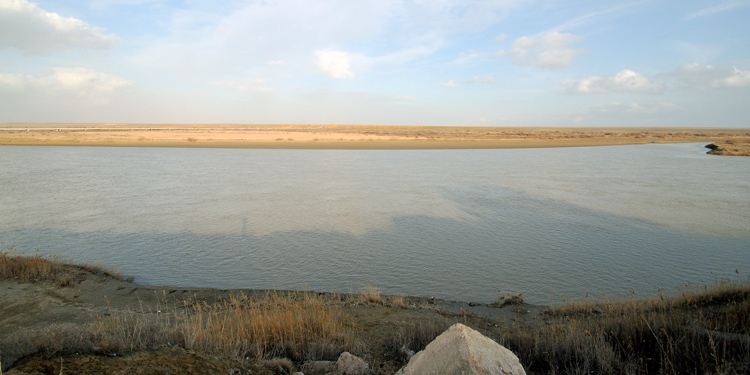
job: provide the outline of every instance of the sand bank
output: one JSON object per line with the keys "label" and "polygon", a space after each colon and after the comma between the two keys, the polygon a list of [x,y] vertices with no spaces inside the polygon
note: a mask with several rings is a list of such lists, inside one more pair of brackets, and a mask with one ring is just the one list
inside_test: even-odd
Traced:
{"label": "sand bank", "polygon": [[684,143],[689,142],[728,143],[742,147],[750,144],[750,129],[694,128],[516,128],[482,127],[315,125],[247,125],[225,124],[196,125],[176,124],[99,124],[9,123],[0,125],[0,145],[118,146],[131,147],[195,147],[220,148],[311,149],[471,149],[573,147],[657,143]]}

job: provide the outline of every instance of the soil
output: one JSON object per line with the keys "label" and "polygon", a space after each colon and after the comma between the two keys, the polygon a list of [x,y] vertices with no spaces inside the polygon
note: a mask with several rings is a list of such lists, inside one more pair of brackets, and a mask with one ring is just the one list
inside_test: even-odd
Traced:
{"label": "soil", "polygon": [[[158,312],[167,304],[187,299],[211,304],[241,293],[260,296],[270,292],[263,290],[229,290],[182,288],[139,285],[75,266],[68,266],[75,279],[64,286],[51,281],[21,282],[13,280],[0,281],[0,360],[2,364],[2,374],[10,375],[27,374],[162,374],[185,373],[230,374],[238,371],[243,374],[274,374],[259,360],[241,360],[212,357],[165,343],[146,351],[122,353],[84,354],[46,359],[39,353],[29,355],[10,345],[10,336],[26,330],[39,330],[54,324],[67,323],[85,324],[119,312],[142,314]],[[364,357],[378,374],[393,374],[404,364],[389,356],[387,344],[407,326],[421,323],[446,326],[459,321],[480,330],[492,331],[498,321],[512,321],[527,322],[535,319],[545,307],[522,304],[499,308],[491,305],[449,301],[427,298],[403,297],[405,308],[364,301],[361,295],[340,295],[341,303],[337,305],[356,328],[365,349]]]}

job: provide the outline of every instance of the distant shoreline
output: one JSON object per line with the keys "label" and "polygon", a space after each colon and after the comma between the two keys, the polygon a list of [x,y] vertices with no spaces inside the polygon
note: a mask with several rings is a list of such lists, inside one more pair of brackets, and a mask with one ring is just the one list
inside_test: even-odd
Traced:
{"label": "distant shoreline", "polygon": [[0,145],[132,147],[246,148],[269,149],[485,149],[520,148],[576,147],[660,143],[684,143],[705,142],[720,145],[738,145],[744,147],[750,144],[750,129],[738,128],[516,128],[492,127],[393,126],[325,125],[247,125],[225,124],[196,125],[188,124],[71,124],[49,123],[0,123]]}

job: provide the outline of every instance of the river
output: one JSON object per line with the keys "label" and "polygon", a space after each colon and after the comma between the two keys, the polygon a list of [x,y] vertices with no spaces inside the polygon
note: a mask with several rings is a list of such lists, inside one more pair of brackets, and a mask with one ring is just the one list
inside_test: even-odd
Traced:
{"label": "river", "polygon": [[702,144],[652,144],[648,145],[533,149],[459,150],[295,150],[0,146],[0,246],[26,254],[40,253],[78,262],[99,263],[135,277],[136,283],[193,287],[293,289],[350,292],[372,284],[383,292],[491,303],[499,290],[521,292],[528,303],[556,303],[589,295],[652,295],[661,290],[670,292],[686,284],[711,283],[720,278],[748,278],[750,265],[750,158],[706,155]]}

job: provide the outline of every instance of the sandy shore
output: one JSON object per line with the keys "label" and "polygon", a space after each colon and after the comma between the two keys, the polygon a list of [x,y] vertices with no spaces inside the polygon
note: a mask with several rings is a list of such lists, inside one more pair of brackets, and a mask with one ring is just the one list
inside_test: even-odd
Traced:
{"label": "sandy shore", "polygon": [[122,146],[133,147],[198,147],[221,148],[318,149],[460,149],[570,147],[632,144],[701,142],[732,145],[744,149],[750,144],[750,129],[732,128],[551,128],[448,127],[402,126],[310,125],[253,125],[219,124],[200,125],[184,124],[99,124],[7,123],[0,125],[0,145]]}

